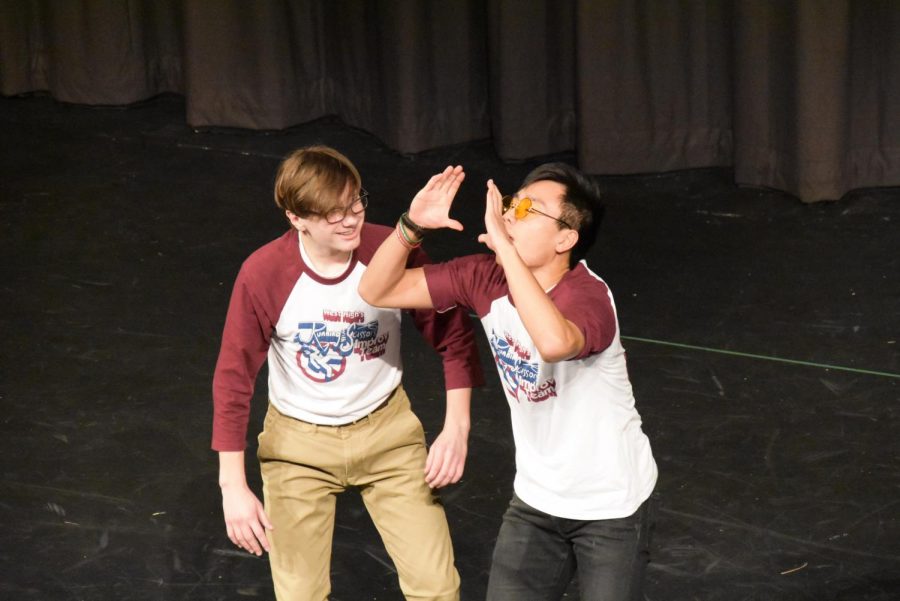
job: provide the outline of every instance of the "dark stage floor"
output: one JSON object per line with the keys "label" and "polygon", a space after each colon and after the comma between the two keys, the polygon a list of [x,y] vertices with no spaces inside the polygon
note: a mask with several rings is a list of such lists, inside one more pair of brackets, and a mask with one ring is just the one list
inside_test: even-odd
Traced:
{"label": "dark stage floor", "polygon": [[[225,536],[217,484],[217,459],[210,449],[210,381],[231,284],[243,257],[287,227],[272,203],[271,183],[279,158],[295,147],[321,141],[341,149],[358,164],[372,199],[369,220],[391,224],[426,178],[450,162],[464,164],[469,175],[456,203],[466,232],[431,235],[427,248],[437,260],[476,250],[486,177],[511,191],[534,163],[501,164],[487,142],[400,157],[369,136],[327,119],[271,135],[233,130],[195,132],[185,126],[182,99],[166,96],[126,110],[63,106],[45,97],[0,100],[0,216],[2,360],[0,452],[0,598],[46,600],[271,599],[267,560],[236,552]],[[590,265],[609,282],[616,298],[639,408],[660,468],[658,521],[645,596],[651,600],[900,600],[900,419],[900,188],[860,191],[838,203],[806,206],[778,192],[735,188],[725,168],[653,176],[602,178],[609,211]],[[469,462],[462,482],[444,491],[466,601],[483,599],[492,545],[511,489],[513,452],[507,411],[485,344],[481,344],[489,385],[475,392]],[[333,563],[334,600],[400,599],[394,570],[357,496],[342,496]],[[406,347],[407,388],[430,437],[443,420],[440,365],[412,331]],[[257,394],[253,431],[259,429],[265,396]]]}

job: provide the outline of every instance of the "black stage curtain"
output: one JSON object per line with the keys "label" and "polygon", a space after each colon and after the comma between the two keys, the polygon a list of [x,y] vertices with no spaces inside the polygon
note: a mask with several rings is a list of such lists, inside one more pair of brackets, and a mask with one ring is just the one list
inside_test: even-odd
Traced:
{"label": "black stage curtain", "polygon": [[893,0],[730,0],[0,0],[0,92],[6,96],[45,90],[61,101],[97,105],[124,105],[168,91],[185,95],[189,125],[279,129],[330,114],[376,135],[392,148],[405,153],[492,137],[499,156],[511,160],[574,151],[581,168],[593,174],[633,174],[712,166],[733,166],[737,183],[785,190],[805,201],[837,199],[853,188],[900,185],[900,2]]}

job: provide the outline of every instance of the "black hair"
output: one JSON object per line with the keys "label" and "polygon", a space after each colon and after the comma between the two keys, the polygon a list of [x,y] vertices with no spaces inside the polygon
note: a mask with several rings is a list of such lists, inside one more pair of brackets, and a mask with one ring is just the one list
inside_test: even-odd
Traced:
{"label": "black hair", "polygon": [[605,211],[602,201],[599,187],[593,179],[576,168],[566,163],[556,162],[541,165],[531,171],[525,178],[520,189],[539,181],[551,181],[561,184],[565,190],[562,200],[560,218],[578,232],[578,241],[572,249],[570,256],[570,268],[585,257],[588,251],[595,242]]}

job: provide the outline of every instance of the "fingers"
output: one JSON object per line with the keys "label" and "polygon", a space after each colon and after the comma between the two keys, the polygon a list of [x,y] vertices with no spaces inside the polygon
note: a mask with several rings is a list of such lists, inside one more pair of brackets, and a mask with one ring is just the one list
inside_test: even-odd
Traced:
{"label": "fingers", "polygon": [[226,529],[228,537],[236,546],[254,555],[261,556],[263,551],[270,552],[271,546],[266,531],[275,529],[260,503],[255,509],[256,515],[252,517],[241,518],[226,522]]}
{"label": "fingers", "polygon": [[260,556],[262,553],[260,546],[255,533],[260,529],[258,522],[253,522],[244,525],[240,532],[241,532],[239,539],[241,548],[242,548],[255,555]]}
{"label": "fingers", "polygon": [[465,176],[462,166],[459,165],[455,166],[448,166],[440,173],[433,175],[422,190],[433,191],[450,192],[455,193]]}
{"label": "fingers", "polygon": [[440,488],[458,482],[462,475],[462,466],[461,462],[448,461],[442,463],[438,466],[433,466],[431,471],[426,473],[425,480],[429,487],[434,488]]}
{"label": "fingers", "polygon": [[445,464],[445,466],[434,480],[433,488],[439,488],[456,483],[461,479],[463,471],[463,463],[459,459],[450,463]]}
{"label": "fingers", "polygon": [[[261,555],[261,549],[254,533],[253,524],[248,521],[239,523],[228,525],[229,539],[238,547],[246,551],[257,555]],[[258,522],[255,526],[259,527]]]}
{"label": "fingers", "polygon": [[496,198],[499,192],[492,180],[487,180],[487,187],[485,199],[485,218],[486,222],[493,217],[499,212],[498,202]]}
{"label": "fingers", "polygon": [[249,539],[252,535],[252,531],[247,523],[232,523],[227,525],[228,538],[238,547],[246,551],[250,551],[252,549],[252,545]]}
{"label": "fingers", "polygon": [[425,481],[432,488],[438,488],[458,482],[462,476],[465,462],[465,451],[455,451],[436,443],[429,451],[425,469]]}
{"label": "fingers", "polygon": [[250,524],[253,536],[251,540],[252,548],[253,548],[252,552],[257,555],[262,555],[262,549],[269,553],[270,549],[270,544],[268,538],[262,525],[257,521]]}
{"label": "fingers", "polygon": [[440,185],[440,183],[445,176],[446,168],[444,172],[433,175],[428,181],[422,190],[428,192],[437,189]]}
{"label": "fingers", "polygon": [[460,186],[465,178],[465,174],[461,165],[454,166],[449,166],[440,174],[432,178],[434,181],[434,189],[443,196],[451,199],[454,198]]}
{"label": "fingers", "polygon": [[414,197],[409,208],[409,216],[416,223],[428,229],[448,228],[459,231],[463,229],[462,224],[458,221],[449,218],[448,213],[457,192],[465,177],[462,166],[448,166],[441,172],[432,176],[425,185]]}
{"label": "fingers", "polygon": [[258,506],[258,516],[261,524],[268,530],[273,530],[274,526],[269,518],[266,513],[261,503]]}
{"label": "fingers", "polygon": [[[274,529],[262,505],[258,503],[257,508],[257,520],[251,522],[250,525],[256,540],[259,541],[259,545],[268,553],[270,550],[270,543],[266,531]],[[256,554],[261,555],[261,552]]]}
{"label": "fingers", "polygon": [[497,187],[492,179],[488,179],[487,184],[486,201],[489,208],[497,211],[502,214],[501,204],[502,206],[502,194]]}
{"label": "fingers", "polygon": [[445,183],[445,193],[455,196],[461,184],[465,178],[465,174],[461,166],[456,166],[449,172],[448,177]]}
{"label": "fingers", "polygon": [[258,521],[253,520],[239,525],[235,525],[227,527],[229,538],[236,546],[254,555],[261,556],[263,551],[270,552],[270,543],[266,534],[264,526]]}

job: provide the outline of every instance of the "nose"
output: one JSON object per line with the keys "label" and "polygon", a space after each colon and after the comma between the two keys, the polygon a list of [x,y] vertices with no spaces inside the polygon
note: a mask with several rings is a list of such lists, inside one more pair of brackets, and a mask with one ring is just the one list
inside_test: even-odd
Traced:
{"label": "nose", "polygon": [[365,209],[364,209],[358,213],[354,213],[349,210],[345,213],[344,217],[341,222],[344,226],[352,228],[356,226],[360,221],[364,220],[365,213]]}
{"label": "nose", "polygon": [[507,227],[511,225],[516,221],[515,214],[515,207],[511,207],[502,213],[502,218]]}

